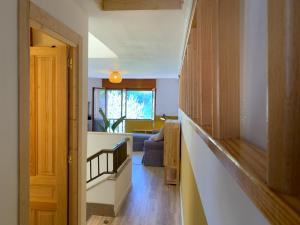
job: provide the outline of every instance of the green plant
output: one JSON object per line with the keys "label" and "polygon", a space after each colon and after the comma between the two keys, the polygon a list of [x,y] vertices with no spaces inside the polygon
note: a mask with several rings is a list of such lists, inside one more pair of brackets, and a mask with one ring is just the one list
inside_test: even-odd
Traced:
{"label": "green plant", "polygon": [[103,127],[103,125],[99,123],[98,125],[101,131],[106,132],[108,132],[109,128],[114,132],[115,132],[115,129],[125,120],[126,116],[123,116],[121,117],[111,125],[110,124],[110,123],[106,115],[102,109],[103,108],[99,108],[99,112],[101,115],[103,119],[104,125]]}

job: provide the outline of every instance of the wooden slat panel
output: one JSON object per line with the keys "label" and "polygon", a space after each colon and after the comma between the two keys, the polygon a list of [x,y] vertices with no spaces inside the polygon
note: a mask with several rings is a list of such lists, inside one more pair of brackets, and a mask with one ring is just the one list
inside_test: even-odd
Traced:
{"label": "wooden slat panel", "polygon": [[198,40],[197,42],[198,37],[196,28],[192,28],[190,34],[190,43],[188,49],[188,54],[189,58],[188,59],[190,62],[189,80],[190,85],[189,88],[190,95],[189,93],[190,109],[190,114],[191,118],[196,119],[200,118],[199,117],[198,112],[199,98],[198,91],[196,90],[201,90],[201,86],[199,84],[200,79],[196,79],[199,77],[197,75],[201,72],[199,71],[198,54]]}
{"label": "wooden slat panel", "polygon": [[192,83],[191,75],[192,71],[192,56],[193,58],[192,50],[191,39],[189,39],[189,42],[187,46],[186,65],[186,108],[187,116],[188,114],[191,118],[192,100],[192,93],[191,89]]}
{"label": "wooden slat panel", "polygon": [[[183,72],[183,97],[182,95],[183,101],[183,109],[186,114],[188,114],[187,110],[188,106],[186,105],[188,105],[187,98],[188,98],[187,91],[187,76],[188,78],[187,69],[187,56],[185,56],[182,72]],[[187,55],[186,53],[185,55]]]}
{"label": "wooden slat panel", "polygon": [[200,116],[200,125],[205,126],[212,126],[212,82],[217,70],[217,44],[216,40],[217,36],[216,30],[216,26],[217,0],[203,0],[198,3],[196,10],[197,21],[198,43],[198,50],[199,58],[198,56],[199,80],[201,80],[199,86],[199,90],[196,94],[199,98],[198,102],[202,103],[198,106],[198,113]]}
{"label": "wooden slat panel", "polygon": [[219,139],[222,138],[238,138],[240,134],[240,0],[225,0],[223,1],[218,1],[218,18],[216,26],[218,27],[218,44],[217,42],[218,50],[218,70],[215,78],[213,82],[214,99],[213,100],[214,119],[213,128],[213,136]]}
{"label": "wooden slat panel", "polygon": [[151,10],[170,9],[181,9],[182,7],[182,0],[135,0],[102,0],[102,8],[104,11],[125,10]]}
{"label": "wooden slat panel", "polygon": [[269,158],[268,171],[268,181],[270,186],[281,191],[292,194],[299,194],[300,192],[300,93],[300,27],[299,23],[300,19],[300,0],[269,0],[269,56],[268,99],[269,103],[268,110],[268,153]]}

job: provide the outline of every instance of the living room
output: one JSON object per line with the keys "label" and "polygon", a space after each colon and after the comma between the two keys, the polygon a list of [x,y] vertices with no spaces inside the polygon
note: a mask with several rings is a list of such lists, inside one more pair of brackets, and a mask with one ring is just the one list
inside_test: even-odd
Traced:
{"label": "living room", "polygon": [[[88,85],[88,165],[87,170],[88,170],[87,197],[87,217],[89,224],[98,224],[94,222],[106,218],[108,222],[117,216],[122,218],[122,214],[128,216],[128,207],[123,207],[128,201],[127,196],[131,196],[134,203],[137,199],[137,196],[143,195],[144,200],[151,201],[146,196],[153,191],[149,187],[150,183],[155,181],[158,186],[175,194],[165,201],[172,202],[178,200],[179,193],[178,186],[169,186],[165,184],[177,184],[179,180],[178,174],[172,170],[171,178],[167,181],[165,162],[166,146],[164,142],[166,132],[178,141],[169,141],[173,145],[177,145],[177,152],[179,157],[180,127],[178,121],[178,79],[174,78],[158,79],[123,79],[118,83],[114,82],[114,78],[109,75],[109,79],[101,78],[88,78]],[[101,164],[107,165],[107,169],[116,162],[108,157],[101,156],[101,149],[112,149],[114,152],[121,151],[113,146],[128,138],[127,151],[128,159],[121,163],[116,176],[120,181],[112,182],[113,178],[109,174],[105,175],[94,175],[102,169]],[[97,197],[111,195],[110,200]],[[111,182],[110,187],[104,185],[109,179]],[[129,203],[130,207],[138,207],[138,204]],[[96,158],[99,162],[97,167],[93,162]],[[103,173],[111,173],[108,169]],[[174,124],[177,132],[173,133],[174,129]],[[154,175],[149,178],[149,173]],[[163,194],[159,191],[157,195]],[[179,215],[179,208],[176,210]],[[157,204],[156,200],[153,204]]]}

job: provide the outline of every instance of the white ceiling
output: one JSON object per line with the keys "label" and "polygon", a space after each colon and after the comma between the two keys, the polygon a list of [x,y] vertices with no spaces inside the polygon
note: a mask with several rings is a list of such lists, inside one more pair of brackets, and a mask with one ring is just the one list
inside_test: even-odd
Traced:
{"label": "white ceiling", "polygon": [[[192,0],[185,0],[182,10],[170,10],[124,11],[101,11],[98,4],[93,0],[75,0],[89,13],[89,31],[113,52],[118,57],[98,58],[89,58],[89,77],[106,78],[110,70],[120,70],[125,78],[176,78],[178,77],[189,16],[192,6]],[[89,49],[97,49],[96,44],[92,44]],[[97,55],[97,52],[92,55]]]}

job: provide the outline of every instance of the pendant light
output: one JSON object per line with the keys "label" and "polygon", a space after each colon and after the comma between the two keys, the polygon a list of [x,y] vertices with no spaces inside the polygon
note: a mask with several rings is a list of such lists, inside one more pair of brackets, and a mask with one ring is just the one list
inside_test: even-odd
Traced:
{"label": "pendant light", "polygon": [[121,83],[122,79],[122,77],[120,71],[111,71],[110,75],[109,76],[109,81],[112,83]]}

